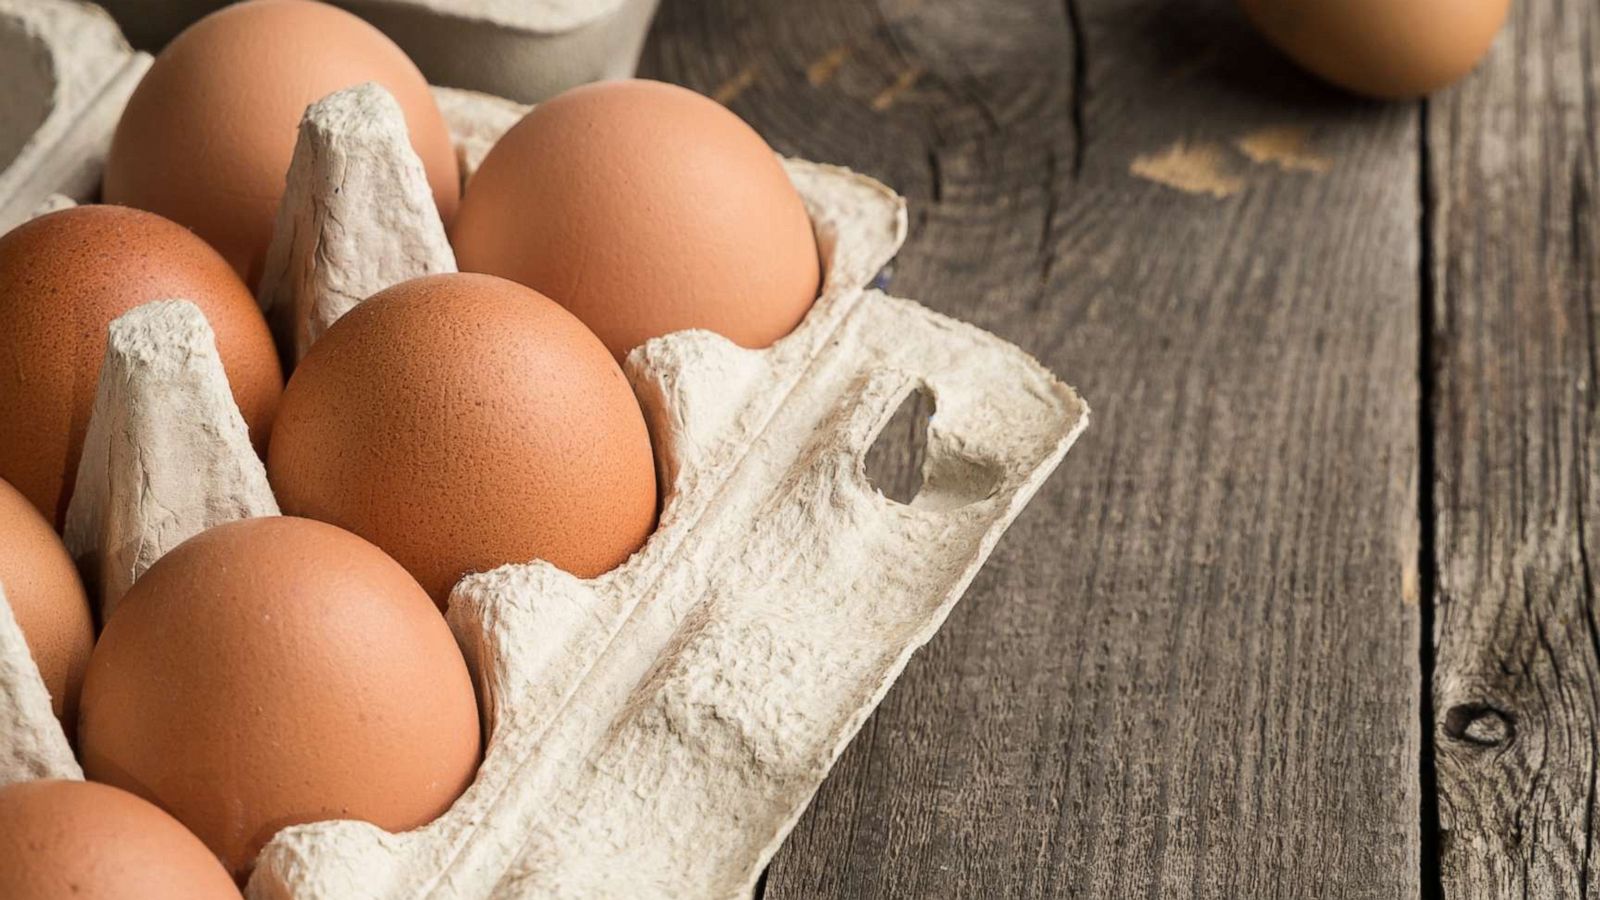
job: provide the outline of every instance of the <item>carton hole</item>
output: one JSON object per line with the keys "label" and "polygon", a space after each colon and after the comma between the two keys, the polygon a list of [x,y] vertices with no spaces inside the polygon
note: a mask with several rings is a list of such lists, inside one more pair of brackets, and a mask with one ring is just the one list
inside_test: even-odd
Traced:
{"label": "carton hole", "polygon": [[0,14],[0,84],[6,87],[0,91],[0,123],[6,123],[0,130],[0,172],[9,167],[52,112],[56,78],[52,57],[42,38],[25,30],[21,22]]}
{"label": "carton hole", "polygon": [[865,472],[869,483],[889,500],[902,504],[911,504],[922,490],[929,422],[936,410],[935,399],[925,386],[919,386],[906,396],[895,413],[872,442],[865,459]]}

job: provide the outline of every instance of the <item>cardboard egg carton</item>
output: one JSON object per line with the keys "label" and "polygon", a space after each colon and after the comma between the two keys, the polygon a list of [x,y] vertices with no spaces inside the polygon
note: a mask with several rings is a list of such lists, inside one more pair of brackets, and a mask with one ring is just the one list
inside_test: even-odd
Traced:
{"label": "cardboard egg carton", "polygon": [[81,200],[98,194],[100,174],[117,118],[152,59],[146,54],[133,52],[110,17],[96,7],[66,0],[0,0],[0,234],[25,221],[54,194]]}
{"label": "cardboard egg carton", "polygon": [[[867,287],[906,236],[905,204],[882,184],[838,167],[784,160],[814,224],[826,275],[820,298],[797,330],[766,350],[746,350],[708,332],[673,333],[634,350],[624,367],[648,420],[665,498],[659,526],[643,548],[615,571],[583,581],[539,561],[466,577],[452,593],[447,616],[474,674],[488,742],[476,780],[444,816],[419,830],[395,835],[361,822],[325,822],[286,828],[263,850],[246,892],[253,898],[566,897],[745,897],[832,765],[920,645],[932,637],[1004,531],[1088,423],[1079,396],[1021,351],[985,332]],[[113,323],[65,535],[102,608],[112,608],[135,577],[182,539],[220,522],[277,510],[260,461],[251,450],[203,315],[174,297],[131,311]],[[314,103],[303,122],[259,296],[277,333],[299,356],[344,312],[374,291],[416,275],[456,268],[396,104],[381,89],[365,84]],[[0,781],[81,776],[14,622],[0,613]],[[863,458],[902,401],[915,391],[933,398],[920,493],[907,505],[886,499],[866,479]],[[493,97],[439,89],[466,177],[524,108]],[[45,198],[56,184],[29,185]]]}
{"label": "cardboard egg carton", "polygon": [[[367,19],[401,45],[432,83],[479,90],[532,103],[581,83],[633,75],[658,0],[328,0]],[[232,0],[101,0],[139,47],[158,49],[187,25]]]}

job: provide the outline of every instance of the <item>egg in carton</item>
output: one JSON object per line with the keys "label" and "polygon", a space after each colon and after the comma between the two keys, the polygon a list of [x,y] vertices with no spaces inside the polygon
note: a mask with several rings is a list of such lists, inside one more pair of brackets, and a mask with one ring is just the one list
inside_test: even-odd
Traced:
{"label": "egg in carton", "polygon": [[[387,34],[408,53],[431,82],[483,91],[525,101],[539,100],[576,85],[602,79],[632,76],[659,0],[327,0],[362,16]],[[157,48],[195,20],[233,0],[100,0],[140,47]]]}
{"label": "egg in carton", "polygon": [[[263,849],[246,891],[253,898],[568,897],[745,897],[837,758],[917,649],[932,637],[1004,531],[1088,423],[1081,398],[1020,350],[982,331],[867,287],[906,236],[905,204],[880,183],[837,167],[784,159],[812,219],[826,274],[817,303],[793,334],[760,351],[696,330],[653,339],[629,354],[624,367],[648,421],[665,498],[658,527],[643,548],[618,569],[586,581],[538,561],[467,576],[453,590],[446,615],[476,680],[487,746],[475,781],[443,817],[400,835],[352,820],[287,827]],[[104,614],[149,565],[182,540],[217,523],[278,511],[261,462],[251,448],[204,317],[180,297],[133,309],[112,324],[65,535]],[[276,331],[298,357],[361,298],[408,277],[456,269],[420,163],[411,150],[397,104],[380,87],[366,84],[328,96],[305,113],[259,297]],[[14,620],[0,603],[0,781],[81,776]],[[896,409],[914,391],[932,398],[921,490],[908,505],[886,499],[865,478],[864,456]],[[499,98],[437,88],[467,179],[490,145],[527,109]]]}

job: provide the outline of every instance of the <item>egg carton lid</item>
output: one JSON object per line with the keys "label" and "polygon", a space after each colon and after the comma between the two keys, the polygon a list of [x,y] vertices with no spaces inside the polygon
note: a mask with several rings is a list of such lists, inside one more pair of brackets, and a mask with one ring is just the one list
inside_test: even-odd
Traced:
{"label": "egg carton lid", "polygon": [[442,16],[486,22],[518,30],[546,34],[575,30],[610,16],[625,5],[628,0],[359,0],[366,5],[427,10]]}
{"label": "egg carton lid", "polygon": [[[627,4],[630,0],[326,0],[341,6],[425,11],[443,18],[487,24],[518,32],[549,35],[575,30],[606,19]],[[167,25],[167,30],[175,30],[205,14],[238,0],[99,0],[119,18],[153,17]]]}
{"label": "egg carton lid", "polygon": [[[493,92],[535,101],[584,82],[632,75],[658,0],[326,0],[360,15],[398,42],[431,81]],[[141,47],[156,49],[196,19],[225,5],[225,0],[100,0]]]}

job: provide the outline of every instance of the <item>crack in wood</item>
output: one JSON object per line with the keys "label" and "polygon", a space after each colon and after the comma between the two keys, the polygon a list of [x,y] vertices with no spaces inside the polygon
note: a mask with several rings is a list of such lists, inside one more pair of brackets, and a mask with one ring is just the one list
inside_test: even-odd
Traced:
{"label": "crack in wood", "polygon": [[1078,0],[1062,0],[1070,36],[1073,60],[1070,92],[1072,125],[1074,134],[1074,143],[1071,169],[1074,179],[1080,178],[1083,172],[1087,143],[1086,111],[1088,91],[1088,40]]}
{"label": "crack in wood", "polygon": [[1039,244],[1037,252],[1041,261],[1040,272],[1040,285],[1047,285],[1050,280],[1056,256],[1054,244],[1055,220],[1057,214],[1059,199],[1057,181],[1057,154],[1054,147],[1050,145],[1046,151],[1046,163],[1044,169],[1044,181],[1047,198],[1040,231]]}

